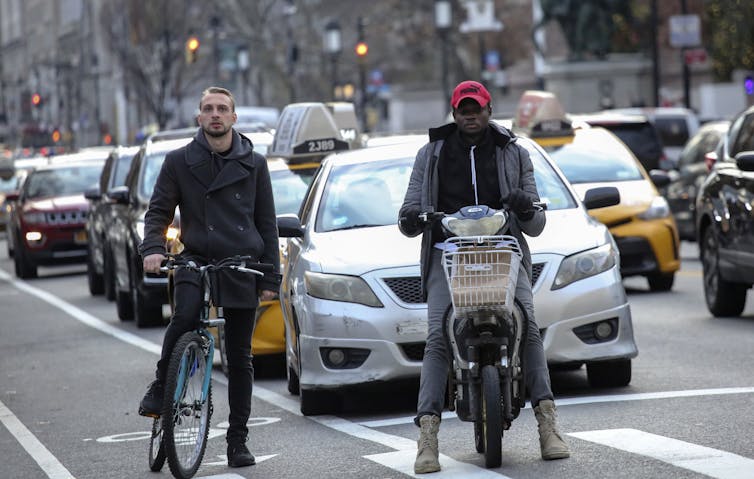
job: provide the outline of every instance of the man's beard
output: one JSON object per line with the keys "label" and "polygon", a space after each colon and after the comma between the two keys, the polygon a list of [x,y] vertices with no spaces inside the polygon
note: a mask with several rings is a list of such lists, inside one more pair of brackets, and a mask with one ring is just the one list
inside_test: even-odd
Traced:
{"label": "man's beard", "polygon": [[230,131],[231,127],[230,126],[220,131],[214,130],[212,130],[204,127],[202,128],[205,134],[212,137],[217,138],[221,137],[225,135]]}

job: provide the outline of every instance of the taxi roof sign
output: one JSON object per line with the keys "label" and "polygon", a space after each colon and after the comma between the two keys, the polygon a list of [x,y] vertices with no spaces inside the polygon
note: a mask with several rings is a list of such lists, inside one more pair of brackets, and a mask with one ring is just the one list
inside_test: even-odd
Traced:
{"label": "taxi roof sign", "polygon": [[533,90],[529,90],[524,92],[518,104],[513,122],[513,131],[525,134],[530,137],[538,140],[544,137],[571,137],[573,133],[572,126],[558,98],[552,92]]}
{"label": "taxi roof sign", "polygon": [[267,156],[276,156],[291,160],[322,156],[338,151],[349,149],[349,144],[344,140],[332,114],[325,104],[313,102],[288,104],[283,110],[278,121],[273,141]]}

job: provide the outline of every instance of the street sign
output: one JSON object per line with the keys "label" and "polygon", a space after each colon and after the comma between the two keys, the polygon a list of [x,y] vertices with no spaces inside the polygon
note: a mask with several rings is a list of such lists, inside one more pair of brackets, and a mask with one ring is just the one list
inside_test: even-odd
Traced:
{"label": "street sign", "polygon": [[685,65],[700,64],[706,62],[707,58],[707,51],[703,48],[695,48],[691,49],[686,49],[683,53]]}
{"label": "street sign", "polygon": [[494,5],[492,0],[466,0],[463,5],[467,12],[467,20],[460,25],[459,29],[461,33],[481,32],[490,31],[501,31],[504,25],[495,18],[494,9]]}
{"label": "street sign", "polygon": [[669,23],[670,45],[677,48],[692,47],[701,45],[701,22],[699,16],[694,14],[687,15],[674,15],[669,17]]}

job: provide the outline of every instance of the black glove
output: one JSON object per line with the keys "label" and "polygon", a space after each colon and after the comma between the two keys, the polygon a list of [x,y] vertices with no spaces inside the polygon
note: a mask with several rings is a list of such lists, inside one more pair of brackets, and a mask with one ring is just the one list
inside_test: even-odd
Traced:
{"label": "black glove", "polygon": [[411,232],[416,230],[420,227],[419,223],[419,219],[420,209],[417,207],[407,207],[403,212],[403,214],[399,220],[399,225],[404,231]]}
{"label": "black glove", "polygon": [[516,214],[518,218],[524,221],[530,220],[534,215],[533,202],[523,190],[519,189],[513,189],[507,199],[507,203],[510,209]]}

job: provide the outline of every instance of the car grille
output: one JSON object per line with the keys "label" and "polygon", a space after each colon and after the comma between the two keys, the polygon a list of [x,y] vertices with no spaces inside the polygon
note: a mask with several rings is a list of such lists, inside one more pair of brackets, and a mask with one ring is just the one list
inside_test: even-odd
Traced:
{"label": "car grille", "polygon": [[[418,277],[398,277],[394,278],[383,278],[383,280],[390,289],[403,303],[412,304],[422,304],[421,285],[421,279]],[[547,263],[537,263],[532,266],[532,285],[536,284],[546,264]]]}
{"label": "car grille", "polygon": [[425,342],[417,342],[415,343],[404,343],[399,345],[403,353],[406,358],[412,361],[422,361],[424,356]]}
{"label": "car grille", "polygon": [[86,223],[87,213],[86,211],[67,211],[63,212],[52,212],[46,213],[45,217],[48,224],[53,225],[81,224]]}

